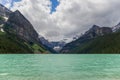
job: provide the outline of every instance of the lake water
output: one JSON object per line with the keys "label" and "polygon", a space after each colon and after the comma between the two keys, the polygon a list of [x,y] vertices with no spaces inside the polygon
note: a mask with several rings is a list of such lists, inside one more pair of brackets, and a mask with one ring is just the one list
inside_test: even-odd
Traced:
{"label": "lake water", "polygon": [[89,55],[52,55],[36,55],[38,54],[32,55],[22,55],[18,54],[20,55],[0,55],[0,80],[120,80],[120,55],[101,55],[97,54]]}

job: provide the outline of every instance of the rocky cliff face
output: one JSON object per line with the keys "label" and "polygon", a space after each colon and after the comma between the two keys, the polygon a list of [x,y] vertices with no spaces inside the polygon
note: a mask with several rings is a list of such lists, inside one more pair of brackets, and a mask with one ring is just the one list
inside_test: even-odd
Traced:
{"label": "rocky cliff face", "polygon": [[1,41],[0,46],[0,53],[47,53],[51,52],[47,49],[47,46],[42,45],[40,40],[38,36],[38,34],[35,30],[32,25],[18,10],[14,12],[11,11],[2,5],[0,3],[0,34],[1,32],[0,39],[1,37],[0,43]]}
{"label": "rocky cliff face", "polygon": [[9,18],[5,25],[5,31],[10,32],[8,33],[13,33],[19,36],[23,39],[27,41],[34,42],[35,41],[39,41],[37,32],[35,30],[30,22],[29,22],[18,10],[12,13],[10,13]]}
{"label": "rocky cliff face", "polygon": [[2,5],[0,3],[0,28],[2,28],[4,23],[8,20],[10,13],[12,13],[12,11],[11,11]]}
{"label": "rocky cliff face", "polygon": [[[58,52],[62,49],[63,45],[64,47],[66,43],[64,41],[54,42],[55,41],[51,42],[50,42],[43,37],[41,37],[39,38],[43,45],[48,46],[49,49],[47,50],[49,50],[54,53]],[[52,50],[53,51],[51,51],[51,50]]]}
{"label": "rocky cliff face", "polygon": [[98,36],[102,36],[106,34],[112,33],[112,29],[108,27],[100,27],[96,25],[95,25],[87,31],[85,33],[82,37],[81,35],[81,38],[88,39],[94,38]]}
{"label": "rocky cliff face", "polygon": [[112,27],[113,32],[119,31],[120,29],[120,24],[119,22],[116,26]]}
{"label": "rocky cliff face", "polygon": [[9,17],[9,14],[13,12],[11,11],[2,5],[0,3],[0,16],[7,17]]}
{"label": "rocky cliff face", "polygon": [[68,45],[65,45],[61,51],[63,53],[69,53],[73,48],[77,48],[78,46],[82,45],[82,43],[90,41],[90,40],[95,38],[99,36],[101,36],[112,33],[112,28],[106,27],[100,27],[96,25],[94,25],[94,26],[84,33],[81,37],[76,40],[72,42],[67,44]]}

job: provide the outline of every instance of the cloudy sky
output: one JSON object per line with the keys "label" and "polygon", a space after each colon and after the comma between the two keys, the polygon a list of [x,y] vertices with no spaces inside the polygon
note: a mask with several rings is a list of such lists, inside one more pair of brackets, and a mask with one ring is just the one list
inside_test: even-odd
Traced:
{"label": "cloudy sky", "polygon": [[61,40],[66,38],[70,40],[73,36],[78,35],[79,35],[87,30],[95,24],[101,26],[108,26],[113,27],[111,26],[115,25],[120,22],[120,0],[0,0],[0,3],[4,4],[7,7],[14,11],[18,9],[19,10],[23,13],[23,14],[33,25],[39,34],[50,40],[54,40],[56,41]]}

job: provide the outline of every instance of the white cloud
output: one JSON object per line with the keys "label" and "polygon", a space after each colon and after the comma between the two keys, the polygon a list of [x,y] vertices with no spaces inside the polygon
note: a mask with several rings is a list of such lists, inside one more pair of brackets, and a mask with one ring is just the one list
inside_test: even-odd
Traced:
{"label": "white cloud", "polygon": [[10,8],[12,1],[13,0],[0,0],[0,3],[4,5],[8,8]]}
{"label": "white cloud", "polygon": [[51,2],[48,0],[22,0],[21,2],[17,2],[15,3],[13,8],[11,9],[14,10],[19,9],[33,25],[39,34],[40,34],[51,40],[59,40],[65,38],[72,38],[74,35],[82,33],[88,29],[93,25],[96,24],[102,26],[112,26],[116,24],[120,21],[120,8],[119,10],[120,4],[120,0],[59,0],[60,2],[59,6],[55,9],[58,10],[52,14],[50,14],[50,8]]}

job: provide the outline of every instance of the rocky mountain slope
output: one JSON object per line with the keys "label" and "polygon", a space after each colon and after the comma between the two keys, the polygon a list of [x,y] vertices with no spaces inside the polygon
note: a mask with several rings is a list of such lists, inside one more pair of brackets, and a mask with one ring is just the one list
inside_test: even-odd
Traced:
{"label": "rocky mountain slope", "polygon": [[9,17],[9,14],[13,12],[11,11],[1,4],[0,5],[0,16],[7,17]]}
{"label": "rocky mountain slope", "polygon": [[53,49],[52,52],[54,53],[58,52],[63,48],[61,47],[65,46],[66,42],[62,40],[63,41],[51,41],[51,42],[47,40],[43,37],[41,35],[40,40],[41,41],[43,45],[47,46],[52,49]]}
{"label": "rocky mountain slope", "polygon": [[[89,47],[91,51],[91,52],[95,52],[97,51],[95,50],[92,51],[91,48],[96,48],[97,46],[99,50],[100,48],[99,52],[103,51],[101,50],[103,49],[105,48],[101,48],[100,45],[100,44],[103,45],[102,47],[104,47],[104,46],[106,42],[104,42],[104,40],[105,39],[102,39],[103,36],[105,38],[106,35],[106,38],[105,40],[108,40],[109,42],[109,39],[107,39],[107,35],[108,35],[112,34],[113,30],[112,32],[112,28],[108,27],[100,27],[96,25],[95,25],[87,31],[78,39],[70,43],[69,42],[66,46],[65,45],[61,51],[63,53],[89,53],[90,51],[87,49],[85,48],[89,46]],[[93,44],[96,42],[99,42],[95,44],[97,45],[94,46],[91,46],[89,45],[90,43]],[[98,41],[101,40],[103,40],[102,42],[104,43],[101,43]],[[95,40],[97,41],[94,41]]]}
{"label": "rocky mountain slope", "polygon": [[112,27],[113,32],[116,32],[120,30],[120,24],[119,22],[116,26]]}
{"label": "rocky mountain slope", "polygon": [[19,36],[23,39],[27,41],[32,41],[30,42],[39,41],[38,34],[34,29],[31,23],[30,23],[18,10],[14,12],[9,15],[9,18],[5,25],[5,28],[4,29],[6,32],[15,34]]}
{"label": "rocky mountain slope", "polygon": [[6,8],[2,5],[0,5],[0,31],[1,29],[0,34],[0,53],[47,53],[49,52],[44,45],[42,45],[40,40],[39,39],[38,34],[35,30],[32,25],[18,10],[14,12],[13,12]]}

